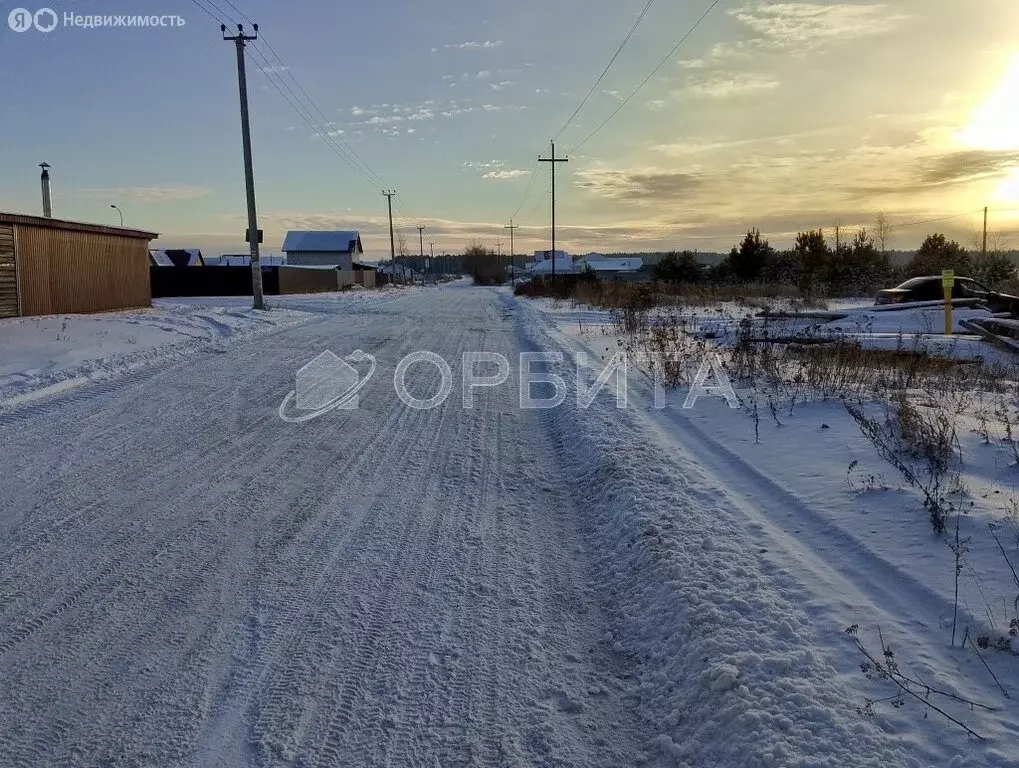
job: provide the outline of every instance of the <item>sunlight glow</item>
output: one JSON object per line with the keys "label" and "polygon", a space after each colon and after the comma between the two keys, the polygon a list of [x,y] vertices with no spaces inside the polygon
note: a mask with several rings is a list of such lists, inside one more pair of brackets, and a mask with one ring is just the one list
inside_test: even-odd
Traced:
{"label": "sunlight glow", "polygon": [[[961,143],[972,149],[990,151],[1002,151],[1019,149],[1019,56],[1014,56],[1002,80],[988,98],[974,113],[969,122],[959,133],[957,137]],[[1016,183],[1015,179],[1010,179],[1001,186],[1010,185],[1014,188]],[[1019,198],[1011,198],[1014,202]]]}
{"label": "sunlight glow", "polygon": [[993,194],[993,202],[996,204],[1019,204],[1019,169],[1013,169],[1006,178],[999,183]]}

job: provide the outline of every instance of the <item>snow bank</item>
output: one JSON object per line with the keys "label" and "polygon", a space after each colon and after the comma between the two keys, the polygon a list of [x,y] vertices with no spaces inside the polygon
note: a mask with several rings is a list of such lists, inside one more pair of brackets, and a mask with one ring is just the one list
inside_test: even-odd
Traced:
{"label": "snow bank", "polygon": [[238,341],[301,323],[313,316],[307,312],[281,308],[266,312],[255,312],[250,307],[250,299],[244,299],[245,306],[212,306],[206,298],[203,305],[197,303],[183,304],[160,300],[152,309],[85,315],[61,315],[7,319],[0,321],[0,407],[16,405],[154,363],[181,356],[212,345]]}
{"label": "snow bank", "polygon": [[[655,746],[671,765],[759,768],[774,766],[917,766],[922,764],[906,745],[856,713],[854,698],[840,685],[838,672],[816,649],[821,647],[808,616],[772,580],[751,536],[727,501],[725,490],[704,473],[693,457],[680,455],[653,440],[654,428],[640,411],[617,411],[606,397],[584,412],[568,406],[546,412],[564,461],[571,465],[574,491],[581,505],[591,511],[586,524],[599,558],[595,587],[616,629],[603,640],[635,674],[629,698],[657,732]],[[562,344],[538,314],[521,328],[526,346],[545,349]],[[569,380],[569,362],[558,372]]]}

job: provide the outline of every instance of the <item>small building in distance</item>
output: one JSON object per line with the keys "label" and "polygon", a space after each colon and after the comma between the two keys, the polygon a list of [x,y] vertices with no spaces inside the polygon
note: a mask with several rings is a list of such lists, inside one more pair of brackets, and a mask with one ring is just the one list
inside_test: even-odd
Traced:
{"label": "small building in distance", "polygon": [[152,306],[149,262],[149,243],[158,238],[158,233],[20,214],[0,213],[0,317],[96,312]]}
{"label": "small building in distance", "polygon": [[354,260],[359,258],[364,252],[358,231],[289,231],[285,239],[282,250],[286,253],[287,263],[292,266],[334,266],[343,271],[352,271]]}
{"label": "small building in distance", "polygon": [[564,251],[556,250],[554,261],[549,250],[535,251],[533,263],[524,267],[533,274],[552,274],[553,264],[556,274],[568,274],[576,271],[576,267],[572,256]]}
{"label": "small building in distance", "polygon": [[169,267],[176,267],[181,268],[206,266],[200,249],[161,249],[149,251],[150,266]]}
{"label": "small building in distance", "polygon": [[591,253],[577,259],[575,265],[579,272],[589,269],[597,273],[606,275],[632,273],[638,272],[644,267],[642,258],[626,257],[607,257],[601,254]]}
{"label": "small building in distance", "polygon": [[[250,266],[250,254],[227,254],[219,256],[204,256],[203,261],[206,266],[234,266],[243,267]],[[279,255],[266,255],[260,254],[259,262],[262,267],[283,266],[287,264],[286,257]]]}

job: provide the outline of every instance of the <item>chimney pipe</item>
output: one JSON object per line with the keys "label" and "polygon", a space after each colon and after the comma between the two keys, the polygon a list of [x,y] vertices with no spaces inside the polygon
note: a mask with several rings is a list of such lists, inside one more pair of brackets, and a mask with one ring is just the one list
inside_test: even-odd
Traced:
{"label": "chimney pipe", "polygon": [[41,178],[42,200],[43,206],[43,216],[46,218],[52,218],[51,194],[50,187],[50,177],[47,169],[52,166],[44,162],[39,165],[42,169]]}

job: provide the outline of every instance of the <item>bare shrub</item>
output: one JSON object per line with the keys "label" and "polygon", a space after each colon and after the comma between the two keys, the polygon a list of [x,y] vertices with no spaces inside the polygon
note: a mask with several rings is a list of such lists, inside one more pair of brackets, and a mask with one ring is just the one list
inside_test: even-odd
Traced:
{"label": "bare shrub", "polygon": [[899,471],[909,485],[921,492],[933,531],[939,535],[944,533],[954,507],[947,499],[948,492],[958,485],[958,476],[953,471],[956,461],[956,450],[959,445],[954,422],[948,415],[936,408],[919,410],[900,395],[894,408],[888,411],[884,420],[869,418],[862,408],[847,402],[845,406],[865,437],[872,443],[880,456]]}

